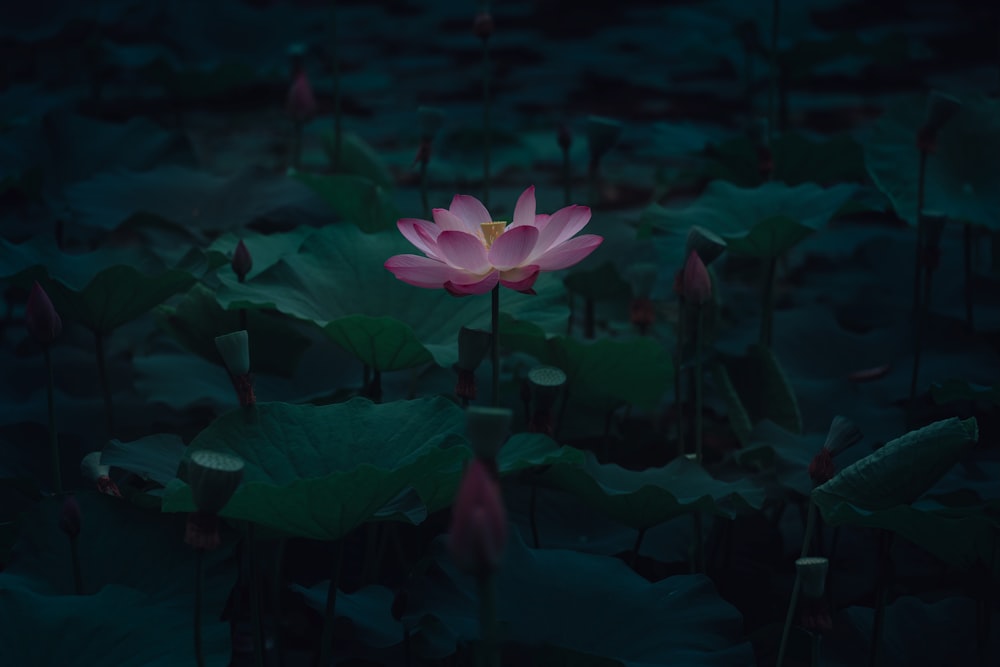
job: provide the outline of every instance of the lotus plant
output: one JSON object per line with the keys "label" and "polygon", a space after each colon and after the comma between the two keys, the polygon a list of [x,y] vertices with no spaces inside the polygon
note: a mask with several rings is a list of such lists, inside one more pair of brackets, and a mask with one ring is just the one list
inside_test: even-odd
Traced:
{"label": "lotus plant", "polygon": [[425,255],[404,254],[391,257],[383,265],[401,281],[419,287],[444,289],[455,296],[479,295],[492,291],[492,322],[493,402],[497,403],[499,383],[499,289],[501,285],[522,293],[535,294],[532,288],[541,272],[564,269],[581,261],[602,243],[604,237],[593,235],[574,236],[590,221],[590,207],[573,205],[562,208],[550,215],[536,215],[535,189],[532,185],[521,194],[515,206],[511,223],[495,220],[481,201],[469,195],[455,195],[449,209],[433,209],[434,222],[409,218],[397,220],[399,231]]}

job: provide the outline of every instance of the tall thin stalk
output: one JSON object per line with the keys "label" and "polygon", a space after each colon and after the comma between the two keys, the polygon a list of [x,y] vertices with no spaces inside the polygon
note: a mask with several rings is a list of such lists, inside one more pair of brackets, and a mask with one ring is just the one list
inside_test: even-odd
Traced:
{"label": "tall thin stalk", "polygon": [[105,336],[103,332],[99,330],[95,330],[95,341],[97,361],[100,381],[105,409],[106,423],[106,433],[109,438],[113,436],[114,428],[113,430],[114,421],[112,395],[107,370],[105,347]]}
{"label": "tall thin stalk", "polygon": [[201,616],[202,610],[203,584],[203,562],[204,550],[200,548],[196,550],[196,563],[194,625],[194,648],[196,663],[197,667],[205,667],[205,662],[203,653],[202,642]]}
{"label": "tall thin stalk", "polygon": [[679,302],[675,370],[675,406],[677,422],[678,456],[684,455],[685,451],[683,397],[683,360],[684,340],[686,333],[686,306],[682,295]]}
{"label": "tall thin stalk", "polygon": [[964,279],[964,293],[965,309],[966,329],[969,334],[973,333],[975,329],[974,324],[974,315],[973,294],[974,290],[973,263],[973,229],[970,223],[963,224],[963,257]]}
{"label": "tall thin stalk", "polygon": [[[783,667],[789,637],[802,585],[801,575],[796,569],[796,576],[782,633],[777,660],[775,667]],[[813,539],[817,524],[816,519],[817,510],[810,497],[808,508],[806,525],[800,557],[805,558],[808,554],[810,545]]]}
{"label": "tall thin stalk", "polygon": [[54,378],[50,347],[47,343],[43,348],[47,372],[47,393],[48,423],[53,490],[56,495],[62,494],[61,466],[58,439],[58,434],[56,426],[54,395]]}
{"label": "tall thin stalk", "polygon": [[919,154],[917,196],[917,209],[916,213],[917,225],[917,235],[914,259],[913,280],[912,314],[915,319],[920,311],[922,254],[924,245],[925,227],[923,220],[923,212],[925,197],[926,168],[928,156],[928,151],[921,150]]}
{"label": "tall thin stalk", "polygon": [[491,343],[492,383],[492,406],[499,406],[500,363],[499,352],[499,312],[500,284],[498,283],[493,289],[491,293]]}
{"label": "tall thin stalk", "polygon": [[[489,44],[490,39],[488,34],[482,36],[483,92],[483,205],[489,207],[490,180],[491,124],[491,115],[490,111],[491,103],[490,91],[491,81],[491,64]],[[489,11],[488,2],[485,11]]]}
{"label": "tall thin stalk", "polygon": [[773,335],[773,322],[774,290],[776,278],[777,266],[777,257],[772,257],[767,260],[765,277],[762,292],[762,310],[759,338],[759,342],[762,346],[770,348]]}
{"label": "tall thin stalk", "polygon": [[342,97],[339,56],[338,49],[338,21],[337,0],[331,0],[331,25],[332,39],[331,43],[332,75],[334,86],[334,135],[333,170],[338,172],[341,166],[342,144]]}
{"label": "tall thin stalk", "polygon": [[337,595],[344,553],[344,537],[337,540],[325,607],[318,667],[328,667],[333,664],[333,655],[332,650],[333,646],[336,604]]}
{"label": "tall thin stalk", "polygon": [[882,531],[880,536],[877,586],[876,595],[876,602],[869,667],[877,667],[882,661],[885,610],[889,589],[893,575],[892,570],[891,553],[893,533]]}
{"label": "tall thin stalk", "polygon": [[772,9],[770,57],[770,72],[768,102],[768,112],[767,145],[772,145],[773,129],[776,125],[776,103],[778,80],[778,59],[777,55],[780,11],[780,0],[772,0]]}
{"label": "tall thin stalk", "polygon": [[246,534],[247,561],[249,573],[249,591],[251,611],[252,632],[254,648],[254,659],[256,667],[264,667],[264,657],[266,650],[262,621],[260,594],[260,575],[258,566],[253,522],[248,522]]}
{"label": "tall thin stalk", "polygon": [[481,660],[480,664],[484,667],[501,667],[500,658],[498,624],[496,609],[496,583],[493,574],[486,574],[477,577],[480,607],[481,645]]}

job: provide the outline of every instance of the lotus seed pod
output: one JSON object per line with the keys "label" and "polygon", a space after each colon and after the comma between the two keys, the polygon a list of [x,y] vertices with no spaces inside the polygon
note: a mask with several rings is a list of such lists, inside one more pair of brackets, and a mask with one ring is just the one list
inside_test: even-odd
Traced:
{"label": "lotus seed pod", "polygon": [[696,251],[706,267],[712,264],[726,249],[727,243],[724,239],[713,232],[703,227],[696,225],[691,227],[687,235],[685,252],[688,256],[692,251]]}
{"label": "lotus seed pod", "polygon": [[191,453],[189,458],[187,474],[194,502],[199,511],[204,514],[216,514],[223,509],[239,486],[243,478],[244,464],[242,459],[234,455],[208,450],[198,450]]}
{"label": "lotus seed pod", "polygon": [[62,331],[62,322],[51,301],[47,294],[40,284],[36,281],[33,286],[27,301],[25,315],[25,324],[29,333],[35,340],[43,345],[49,345]]}
{"label": "lotus seed pod", "polygon": [[938,91],[933,91],[929,96],[925,120],[922,131],[935,136],[954,116],[958,112],[962,105],[961,101],[954,97]]}
{"label": "lotus seed pod", "polygon": [[445,113],[442,109],[435,107],[425,106],[421,106],[417,108],[418,120],[422,138],[432,140],[437,135],[444,123]]}
{"label": "lotus seed pod", "polygon": [[215,342],[224,364],[231,375],[240,376],[248,374],[250,369],[250,364],[248,334],[244,329],[231,333],[216,337]]}
{"label": "lotus seed pod", "polygon": [[495,459],[500,449],[509,436],[512,411],[506,408],[471,406],[466,409],[466,434],[470,442],[471,447],[479,459],[490,460]]}
{"label": "lotus seed pod", "polygon": [[827,438],[823,447],[829,451],[831,455],[835,456],[851,447],[862,439],[863,435],[859,427],[851,420],[839,415],[834,417],[828,432]]}
{"label": "lotus seed pod", "polygon": [[712,292],[711,279],[705,265],[696,251],[690,251],[684,267],[682,282],[682,291],[685,301],[692,304],[701,305],[708,303],[711,299]]}
{"label": "lotus seed pod", "polygon": [[462,370],[473,372],[477,369],[490,349],[491,339],[491,334],[486,331],[461,327],[458,338],[459,358],[456,366]]}
{"label": "lotus seed pod", "polygon": [[531,386],[536,410],[549,410],[556,401],[560,391],[566,383],[567,379],[565,372],[555,367],[540,367],[531,370],[528,375],[528,380]]}
{"label": "lotus seed pod", "polygon": [[623,124],[619,121],[609,118],[598,116],[588,116],[586,123],[586,130],[591,162],[596,163],[615,146],[619,139],[623,129]]}
{"label": "lotus seed pod", "polygon": [[452,557],[461,570],[477,576],[485,576],[496,570],[500,563],[507,540],[506,514],[498,483],[492,476],[484,462],[474,458],[465,472],[454,503],[448,539],[448,546]]}
{"label": "lotus seed pod", "polygon": [[796,560],[796,570],[801,582],[801,590],[803,595],[809,598],[819,598],[824,595],[826,578],[829,564],[826,557],[804,557]]}

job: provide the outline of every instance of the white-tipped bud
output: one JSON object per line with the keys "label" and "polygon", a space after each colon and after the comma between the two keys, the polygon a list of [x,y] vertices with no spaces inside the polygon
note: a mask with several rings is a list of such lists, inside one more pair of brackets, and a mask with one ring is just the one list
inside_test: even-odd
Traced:
{"label": "white-tipped bud", "polygon": [[829,565],[827,557],[804,557],[796,560],[796,569],[801,582],[801,592],[805,597],[814,599],[822,597],[825,592],[825,583]]}
{"label": "white-tipped bud", "polygon": [[237,456],[225,453],[207,450],[197,450],[190,454],[187,472],[188,482],[192,490],[193,500],[199,511],[206,514],[216,514],[224,508],[242,481],[244,468],[244,461]]}
{"label": "white-tipped bud", "polygon": [[834,417],[829,429],[824,446],[834,456],[844,451],[857,443],[862,439],[863,435],[860,429],[854,422],[847,418],[838,415]]}
{"label": "white-tipped bud", "polygon": [[234,376],[240,376],[248,374],[250,369],[250,362],[248,334],[244,329],[228,334],[223,335],[215,338],[216,346],[229,373]]}
{"label": "white-tipped bud", "polygon": [[471,447],[478,458],[486,460],[494,460],[502,446],[509,436],[512,411],[506,408],[470,406],[466,410],[466,434],[470,442]]}
{"label": "white-tipped bud", "polygon": [[101,452],[96,451],[89,453],[83,457],[80,465],[81,473],[84,478],[92,482],[96,482],[103,477],[110,476],[110,466],[101,464]]}

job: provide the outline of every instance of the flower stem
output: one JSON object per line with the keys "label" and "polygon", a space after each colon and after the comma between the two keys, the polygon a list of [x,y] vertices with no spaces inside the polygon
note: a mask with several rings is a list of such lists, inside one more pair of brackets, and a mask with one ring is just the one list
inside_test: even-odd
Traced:
{"label": "flower stem", "polygon": [[480,615],[482,659],[479,663],[485,667],[501,667],[500,659],[497,616],[496,609],[496,587],[494,578],[492,574],[484,574],[477,578],[480,606]]}
{"label": "flower stem", "polygon": [[763,347],[771,347],[773,323],[773,298],[777,267],[777,257],[772,257],[767,260],[765,278],[762,293],[762,310],[759,339],[759,342]]}
{"label": "flower stem", "polygon": [[914,426],[916,422],[916,408],[915,404],[921,363],[923,342],[929,316],[930,302],[932,283],[932,269],[928,266],[924,274],[923,284],[924,292],[914,329],[914,348],[908,408],[910,427]]}
{"label": "flower stem", "polygon": [[811,667],[820,667],[821,649],[821,641],[822,635],[816,631],[811,634]]}
{"label": "flower stem", "polygon": [[76,595],[83,595],[82,573],[79,555],[78,542],[78,537],[70,537],[70,546],[72,563],[74,580],[74,589]]}
{"label": "flower stem", "polygon": [[891,551],[893,534],[883,530],[880,536],[879,546],[876,603],[869,666],[875,667],[881,663],[882,656],[885,612],[889,588],[892,580],[892,572]]}
{"label": "flower stem", "polygon": [[491,142],[490,93],[491,73],[489,43],[489,39],[482,39],[483,45],[483,197],[482,201],[483,205],[488,207],[489,203],[490,181],[490,158]]}
{"label": "flower stem", "polygon": [[699,465],[703,465],[703,433],[702,404],[703,400],[702,355],[702,343],[704,312],[703,306],[696,305],[696,319],[694,335],[695,343],[695,359],[694,380],[695,406],[694,410],[695,430],[695,446],[696,460]]}
{"label": "flower stem", "polygon": [[570,152],[568,148],[563,149],[563,157],[562,174],[564,190],[564,196],[565,206],[571,206],[571,183],[572,175],[570,157]]}
{"label": "flower stem", "polygon": [[201,614],[202,602],[203,574],[203,558],[204,550],[200,548],[196,550],[196,564],[194,626],[194,649],[197,667],[204,667],[205,663],[202,648]]}
{"label": "flower stem", "polygon": [[640,549],[646,533],[646,527],[638,529],[636,537],[630,557],[630,566],[635,569]]}
{"label": "flower stem", "polygon": [[704,543],[702,519],[702,515],[700,511],[696,510],[692,512],[693,528],[691,560],[691,573],[700,573],[704,572]]}
{"label": "flower stem", "polygon": [[54,394],[54,377],[50,346],[46,344],[43,348],[47,372],[47,396],[50,451],[53,480],[53,492],[58,495],[62,493],[61,469],[59,449],[55,415]]}
{"label": "flower stem", "polygon": [[341,166],[342,144],[342,97],[338,45],[339,41],[337,33],[337,0],[331,0],[331,28],[332,36],[331,45],[332,75],[334,86],[334,137],[333,172],[339,171]]}
{"label": "flower stem", "polygon": [[263,667],[266,648],[264,637],[261,614],[260,591],[260,578],[256,546],[254,535],[254,522],[247,522],[246,538],[247,560],[249,575],[249,592],[251,611],[252,632],[254,648],[254,660],[256,667]]}
{"label": "flower stem", "polygon": [[105,408],[106,422],[106,431],[109,438],[113,436],[113,426],[114,422],[112,396],[107,371],[104,334],[103,331],[95,330],[95,337],[96,351],[99,375]]}
{"label": "flower stem", "polygon": [[595,300],[588,296],[585,299],[584,324],[584,337],[588,339],[593,339],[595,336],[596,323],[595,306]]}
{"label": "flower stem", "polygon": [[537,523],[537,501],[538,489],[537,484],[532,481],[530,488],[529,513],[529,520],[532,539],[534,548],[536,549],[540,548],[540,544]]}
{"label": "flower stem", "polygon": [[299,170],[301,166],[302,139],[303,135],[303,123],[300,121],[294,121],[293,130],[291,165],[294,169]]}
{"label": "flower stem", "polygon": [[963,224],[963,247],[964,281],[964,290],[966,329],[969,334],[973,333],[975,329],[974,324],[974,318],[973,295],[974,290],[973,279],[973,229],[970,223]]}
{"label": "flower stem", "polygon": [[329,667],[332,663],[332,649],[334,634],[334,624],[337,592],[344,552],[344,537],[337,541],[330,582],[328,588],[321,641],[319,667]]}
{"label": "flower stem", "polygon": [[683,397],[683,363],[684,341],[686,333],[686,304],[682,297],[679,302],[677,333],[677,340],[675,360],[675,407],[677,423],[677,455],[682,456],[685,452]]}
{"label": "flower stem", "polygon": [[429,161],[426,159],[420,159],[420,192],[422,208],[427,219],[432,219],[432,211],[429,204],[428,181],[428,171]]}
{"label": "flower stem", "polygon": [[[801,577],[796,568],[796,575],[780,643],[777,661],[774,667],[782,667],[798,600],[801,589]],[[816,518],[817,510],[810,497],[807,512],[807,518],[800,557],[806,557],[816,529]]]}
{"label": "flower stem", "polygon": [[499,282],[493,289],[491,293],[491,352],[492,374],[492,406],[499,406],[500,363],[499,354],[499,294],[500,286]]}
{"label": "flower stem", "polygon": [[923,212],[925,196],[926,168],[928,155],[926,151],[921,150],[919,155],[917,193],[917,209],[916,213],[917,223],[917,235],[914,259],[912,314],[915,319],[919,314],[922,274],[921,270],[925,231],[923,220]]}

